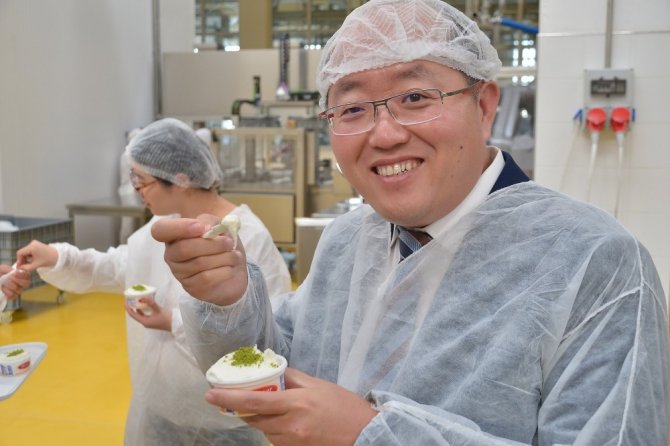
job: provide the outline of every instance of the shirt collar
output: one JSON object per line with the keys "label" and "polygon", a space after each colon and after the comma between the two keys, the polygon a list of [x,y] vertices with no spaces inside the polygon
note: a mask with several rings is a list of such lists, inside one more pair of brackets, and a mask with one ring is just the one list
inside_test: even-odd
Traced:
{"label": "shirt collar", "polygon": [[[470,192],[460,204],[449,213],[440,219],[421,229],[423,231],[428,233],[432,238],[436,238],[450,229],[464,216],[480,205],[485,201],[505,166],[505,162],[502,155],[502,151],[494,147],[490,147],[496,151],[496,155],[491,163],[482,174],[475,185]],[[389,247],[393,246],[398,236],[398,231],[396,226],[392,224],[390,226],[391,233],[389,239]]]}

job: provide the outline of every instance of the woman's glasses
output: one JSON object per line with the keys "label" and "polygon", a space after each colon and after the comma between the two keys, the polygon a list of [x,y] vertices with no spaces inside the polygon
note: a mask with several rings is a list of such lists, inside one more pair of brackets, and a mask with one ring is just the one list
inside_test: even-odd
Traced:
{"label": "woman's glasses", "polygon": [[131,171],[129,175],[131,184],[135,191],[139,192],[152,185],[153,184],[158,182],[157,178],[152,181],[147,182],[143,182],[142,180],[135,172]]}

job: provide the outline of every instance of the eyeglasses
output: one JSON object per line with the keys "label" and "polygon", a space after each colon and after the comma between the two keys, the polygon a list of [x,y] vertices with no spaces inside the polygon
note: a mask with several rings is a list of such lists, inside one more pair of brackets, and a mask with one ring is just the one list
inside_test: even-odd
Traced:
{"label": "eyeglasses", "polygon": [[130,179],[130,182],[132,186],[136,192],[139,192],[143,190],[151,185],[158,182],[157,178],[147,183],[143,183],[142,180],[135,172],[131,171],[129,175]]}
{"label": "eyeglasses", "polygon": [[389,113],[399,124],[407,126],[429,122],[441,116],[443,108],[442,104],[445,97],[453,96],[467,92],[480,83],[481,79],[464,88],[448,92],[444,92],[438,89],[417,89],[375,101],[365,101],[345,104],[332,107],[319,114],[321,118],[327,119],[333,133],[340,136],[361,134],[368,131],[374,127],[376,121],[377,107],[382,105],[386,107]]}

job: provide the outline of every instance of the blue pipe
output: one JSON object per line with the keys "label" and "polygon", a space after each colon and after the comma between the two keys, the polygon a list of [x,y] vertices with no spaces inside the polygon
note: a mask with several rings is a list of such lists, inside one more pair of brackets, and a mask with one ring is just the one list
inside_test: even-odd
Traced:
{"label": "blue pipe", "polygon": [[523,31],[530,34],[536,34],[539,32],[539,28],[537,26],[533,26],[509,19],[505,18],[499,18],[499,23],[503,25]]}

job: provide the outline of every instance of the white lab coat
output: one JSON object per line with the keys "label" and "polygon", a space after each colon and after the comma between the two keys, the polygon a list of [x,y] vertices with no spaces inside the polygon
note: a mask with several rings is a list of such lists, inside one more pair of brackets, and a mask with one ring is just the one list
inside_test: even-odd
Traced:
{"label": "white lab coat", "polygon": [[[139,282],[157,287],[156,299],[159,304],[173,310],[172,331],[147,329],[127,315],[128,350],[133,394],[126,427],[126,444],[134,446],[146,445],[217,444],[235,444],[241,441],[245,444],[264,444],[263,437],[235,418],[222,416],[215,408],[205,402],[203,396],[208,386],[186,343],[177,297],[183,293],[183,288],[171,273],[163,257],[165,246],[152,238],[150,232],[152,224],[161,217],[155,217],[131,236],[127,243],[103,253],[92,249],[80,250],[70,244],[54,243],[59,253],[58,263],[52,268],[41,268],[38,272],[43,280],[61,289],[72,292],[104,291],[120,294],[127,287]],[[255,259],[267,275],[267,286],[271,293],[276,294],[290,290],[291,284],[289,272],[267,229],[245,204],[230,212],[240,217],[241,225],[239,234],[249,258]],[[224,429],[242,426],[233,433]]]}

